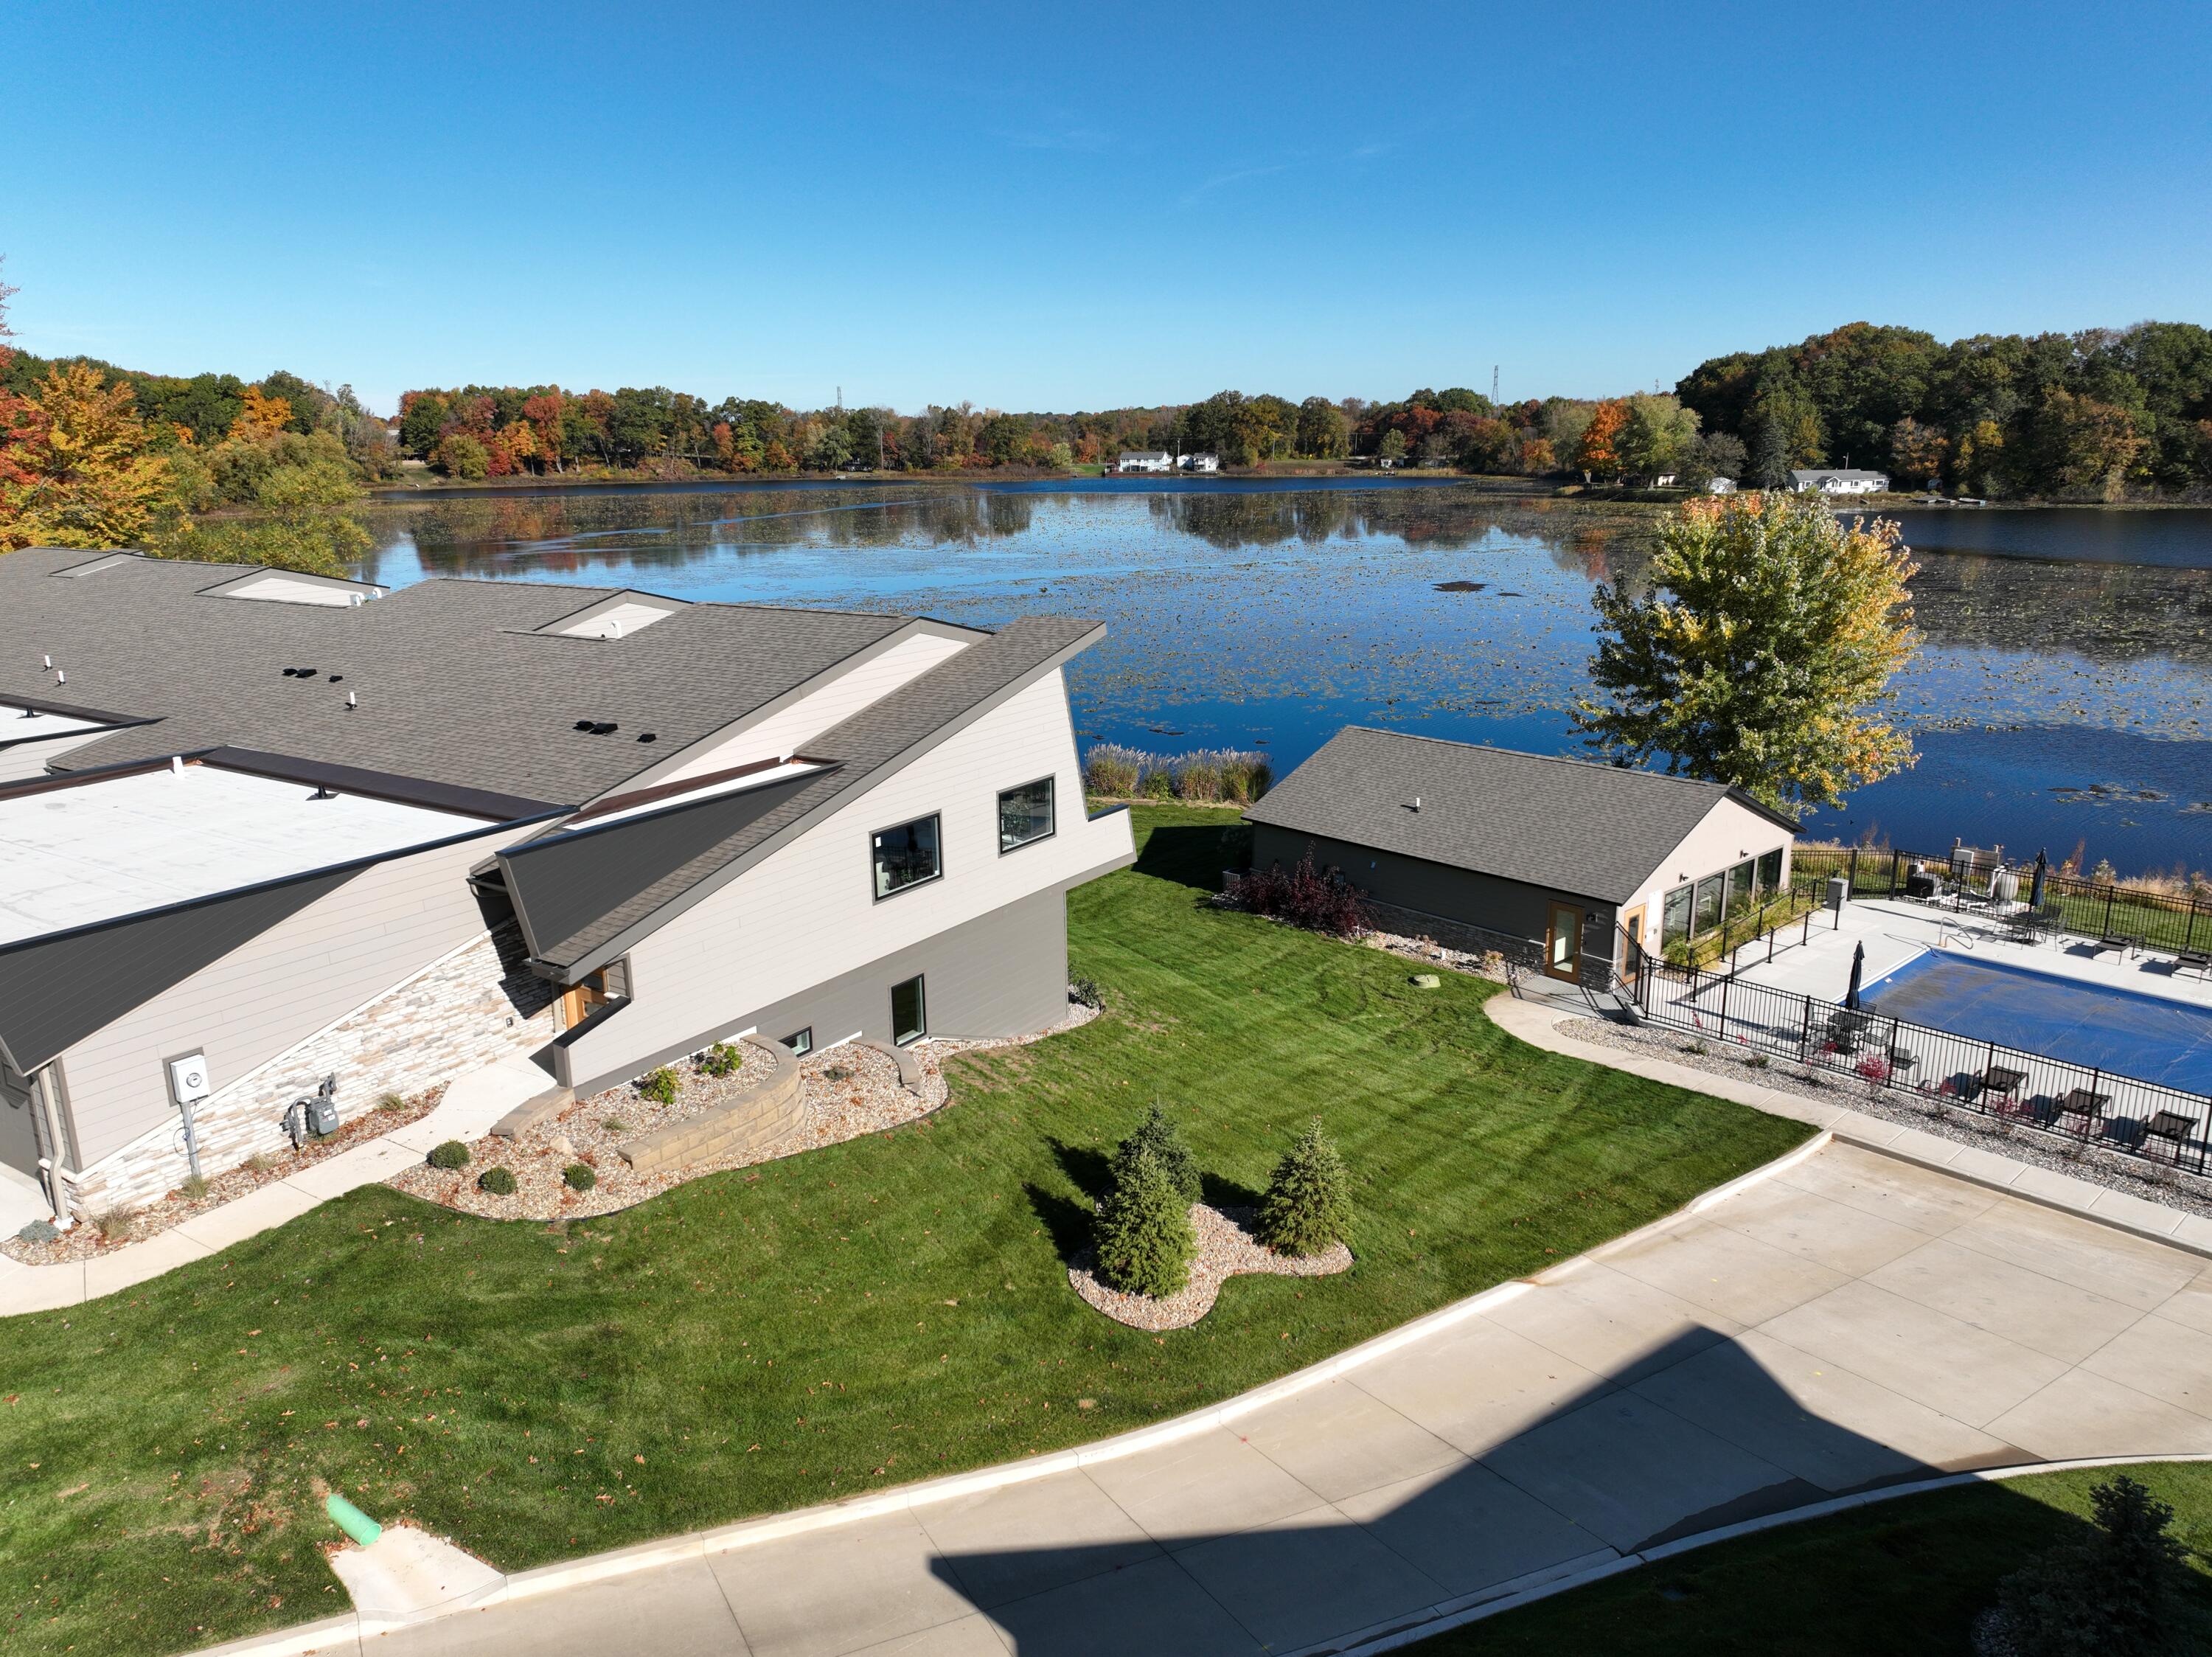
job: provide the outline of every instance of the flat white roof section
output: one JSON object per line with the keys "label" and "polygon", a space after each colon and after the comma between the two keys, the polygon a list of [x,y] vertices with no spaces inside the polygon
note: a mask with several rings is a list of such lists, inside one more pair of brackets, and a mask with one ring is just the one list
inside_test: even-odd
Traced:
{"label": "flat white roof section", "polygon": [[315,799],[313,785],[187,764],[0,798],[0,944],[17,941],[428,844],[489,826],[483,819],[355,795]]}
{"label": "flat white roof section", "polygon": [[538,631],[571,637],[612,639],[630,636],[686,606],[684,601],[626,591],[562,618]]}
{"label": "flat white roof section", "polygon": [[245,576],[205,589],[205,595],[331,607],[346,607],[382,597],[387,589],[374,584],[282,570],[258,570]]}
{"label": "flat white roof section", "polygon": [[106,728],[106,722],[75,716],[50,713],[0,701],[0,745]]}

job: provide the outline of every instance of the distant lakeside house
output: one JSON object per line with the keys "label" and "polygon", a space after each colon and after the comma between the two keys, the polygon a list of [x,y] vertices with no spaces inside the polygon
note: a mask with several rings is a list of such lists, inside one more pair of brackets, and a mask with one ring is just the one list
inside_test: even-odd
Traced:
{"label": "distant lakeside house", "polygon": [[1166,451],[1122,451],[1119,455],[1115,469],[1121,472],[1167,472],[1175,469],[1175,457]]}
{"label": "distant lakeside house", "polygon": [[1218,472],[1220,464],[1218,454],[1212,452],[1200,452],[1189,454],[1179,455],[1176,460],[1179,469],[1197,472],[1211,473]]}
{"label": "distant lakeside house", "polygon": [[58,1216],[125,1208],[284,1145],[287,1108],[332,1077],[341,1119],[501,1059],[526,1057],[579,1098],[748,1033],[800,1052],[859,1038],[890,1042],[1035,1032],[1066,1012],[1066,892],[1133,858],[1127,815],[1087,816],[1062,667],[1104,634],[1096,622],[1030,617],[994,633],[928,619],[683,601],[636,590],[445,579],[406,588],[115,553],[33,549],[0,557],[0,1180],[36,1180]]}
{"label": "distant lakeside house", "polygon": [[1540,963],[1547,977],[1600,989],[1633,962],[1624,937],[1650,954],[1710,929],[1762,894],[1785,888],[1796,824],[1734,788],[1656,772],[1349,726],[1243,813],[1254,827],[1253,867],[1292,868],[1310,855],[1316,868],[1334,868],[1364,895],[1379,926],[1476,953],[1495,949]]}
{"label": "distant lakeside house", "polygon": [[1882,493],[1889,490],[1889,475],[1875,471],[1848,469],[1799,469],[1790,472],[1791,486],[1795,492],[1820,492],[1833,495]]}

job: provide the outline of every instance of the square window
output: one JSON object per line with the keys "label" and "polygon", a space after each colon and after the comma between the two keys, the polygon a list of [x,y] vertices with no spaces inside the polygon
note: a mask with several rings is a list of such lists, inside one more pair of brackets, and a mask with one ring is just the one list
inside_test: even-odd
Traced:
{"label": "square window", "polygon": [[918,975],[892,987],[890,993],[892,1038],[895,1044],[902,1045],[920,1039],[926,1033],[927,1023],[923,976]]}
{"label": "square window", "polygon": [[782,1039],[782,1043],[793,1055],[803,1056],[810,1052],[813,1047],[811,1027],[808,1026]]}
{"label": "square window", "polygon": [[942,873],[939,815],[933,814],[876,832],[871,838],[875,898],[878,900],[912,886],[938,879]]}
{"label": "square window", "polygon": [[1053,779],[1049,777],[998,794],[999,846],[1001,854],[1054,835],[1055,828]]}

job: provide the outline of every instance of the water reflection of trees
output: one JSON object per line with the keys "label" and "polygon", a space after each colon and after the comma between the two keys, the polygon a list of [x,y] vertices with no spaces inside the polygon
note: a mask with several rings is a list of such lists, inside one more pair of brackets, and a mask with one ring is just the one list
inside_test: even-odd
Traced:
{"label": "water reflection of trees", "polygon": [[1931,643],[2033,652],[2063,649],[2097,661],[2122,661],[2159,656],[2194,667],[2212,666],[2212,571],[2156,565],[2063,562],[1925,552],[1912,586],[1917,624]]}
{"label": "water reflection of trees", "polygon": [[1423,550],[1457,551],[1471,547],[1494,532],[1537,540],[1555,551],[1570,539],[1604,534],[1618,525],[1585,512],[1578,515],[1551,502],[1489,498],[1470,490],[1382,489],[1263,492],[1164,492],[1146,496],[1152,518],[1164,527],[1224,551],[1298,543],[1316,546],[1331,539],[1391,538]]}

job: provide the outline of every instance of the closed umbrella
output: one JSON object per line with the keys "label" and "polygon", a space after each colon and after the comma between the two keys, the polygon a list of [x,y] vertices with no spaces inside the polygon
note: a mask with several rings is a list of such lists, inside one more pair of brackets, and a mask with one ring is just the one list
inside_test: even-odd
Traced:
{"label": "closed umbrella", "polygon": [[1855,1011],[1861,1009],[1861,985],[1865,954],[1863,942],[1855,946],[1848,988],[1843,1004],[1845,1008]]}
{"label": "closed umbrella", "polygon": [[2034,867],[2029,905],[2031,911],[2040,912],[2044,907],[2048,868],[2047,853],[2040,849]]}

